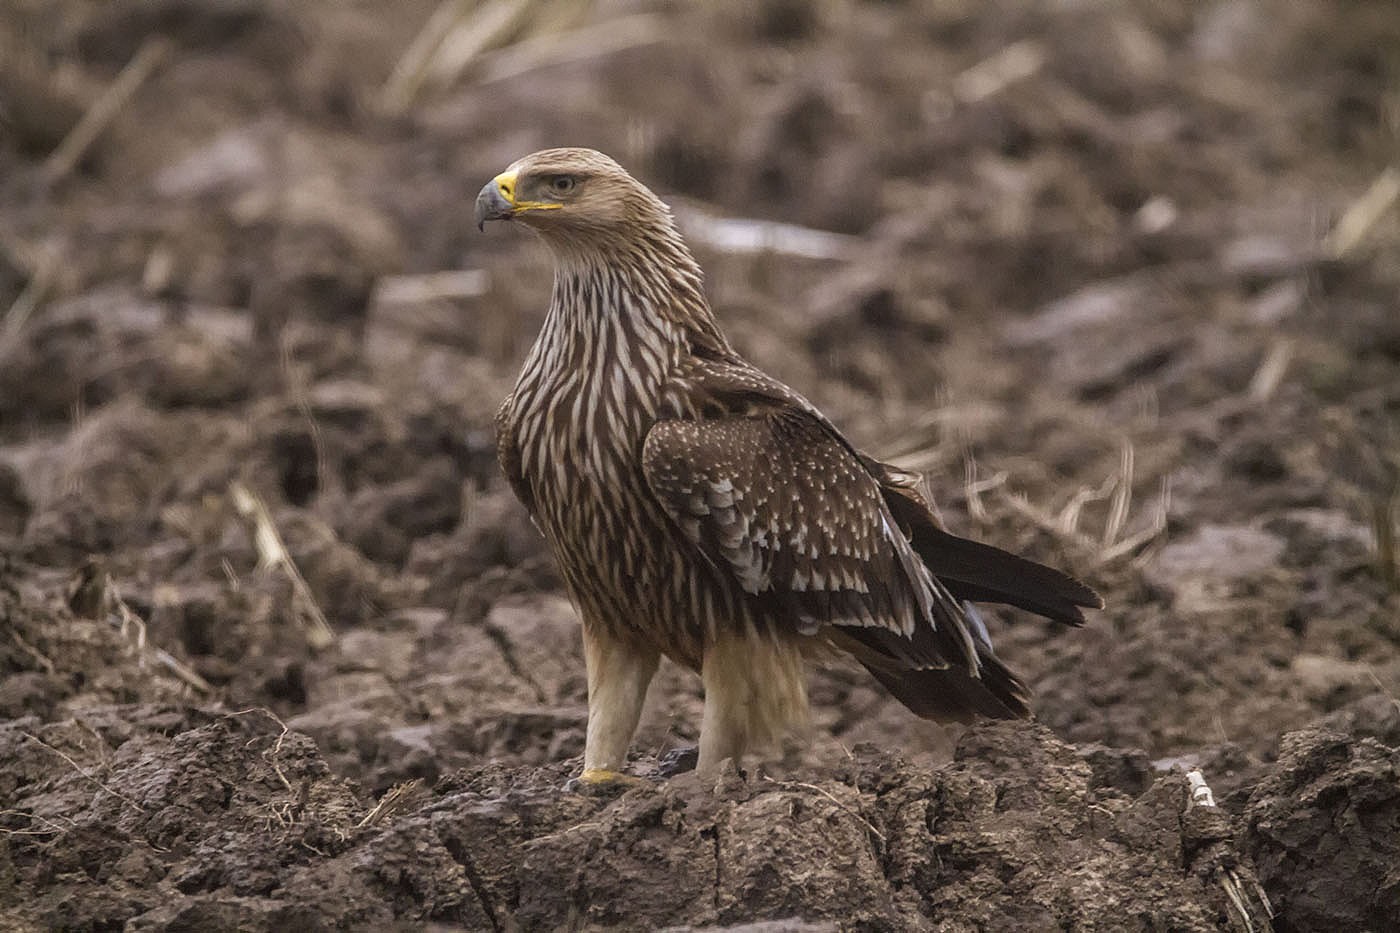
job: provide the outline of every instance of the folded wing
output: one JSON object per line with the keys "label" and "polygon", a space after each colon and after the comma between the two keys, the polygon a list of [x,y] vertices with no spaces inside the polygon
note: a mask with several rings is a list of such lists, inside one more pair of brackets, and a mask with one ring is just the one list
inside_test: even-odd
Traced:
{"label": "folded wing", "polygon": [[704,417],[663,420],[650,430],[643,447],[643,471],[651,492],[682,533],[727,584],[740,588],[761,621],[822,639],[849,652],[914,713],[936,720],[1028,716],[1028,691],[994,655],[981,623],[965,609],[963,600],[1003,601],[1072,625],[1083,621],[1079,606],[1099,605],[1098,596],[1071,577],[992,547],[952,536],[940,528],[915,488],[916,478],[861,455],[804,400],[755,371],[719,367],[687,388],[704,396]]}

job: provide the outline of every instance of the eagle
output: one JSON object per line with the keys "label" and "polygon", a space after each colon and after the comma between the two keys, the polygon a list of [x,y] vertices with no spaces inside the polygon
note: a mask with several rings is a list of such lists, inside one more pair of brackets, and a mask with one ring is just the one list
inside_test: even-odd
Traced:
{"label": "eagle", "polygon": [[590,149],[558,147],[522,157],[484,186],[475,203],[475,222],[513,220],[537,235],[553,255],[553,291],[543,326],[496,418],[498,457],[506,479],[548,542],[581,623],[587,678],[588,709],[582,784],[636,781],[623,771],[648,687],[662,655],[700,675],[705,695],[696,768],[711,774],[723,760],[761,751],[802,727],[807,717],[806,664],[848,654],[915,715],[938,721],[1029,717],[1029,690],[997,656],[972,601],[1002,602],[1071,626],[1084,623],[1083,609],[1104,605],[1094,590],[1062,572],[943,530],[919,490],[921,477],[859,451],[809,400],[743,358],[725,337],[705,295],[701,269],[679,233],[667,205],[608,156]]}

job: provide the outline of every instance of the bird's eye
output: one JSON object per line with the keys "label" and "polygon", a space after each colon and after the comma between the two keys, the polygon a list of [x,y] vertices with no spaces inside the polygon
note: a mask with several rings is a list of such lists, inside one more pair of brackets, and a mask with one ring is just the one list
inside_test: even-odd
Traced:
{"label": "bird's eye", "polygon": [[551,182],[551,188],[554,193],[559,194],[564,194],[573,190],[576,184],[575,180],[572,176],[564,175],[554,176]]}

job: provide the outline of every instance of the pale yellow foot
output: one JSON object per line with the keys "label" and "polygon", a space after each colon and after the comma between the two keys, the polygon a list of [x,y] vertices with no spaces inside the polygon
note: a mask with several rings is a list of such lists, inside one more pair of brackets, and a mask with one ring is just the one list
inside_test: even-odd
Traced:
{"label": "pale yellow foot", "polygon": [[565,786],[566,791],[587,794],[594,794],[624,791],[633,787],[648,786],[651,782],[643,778],[621,772],[599,769],[585,769],[579,776],[568,781]]}

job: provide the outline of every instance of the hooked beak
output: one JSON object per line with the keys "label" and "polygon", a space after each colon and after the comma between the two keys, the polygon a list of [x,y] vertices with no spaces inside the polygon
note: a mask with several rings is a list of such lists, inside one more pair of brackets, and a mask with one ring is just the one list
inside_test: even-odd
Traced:
{"label": "hooked beak", "polygon": [[479,230],[484,231],[484,223],[489,220],[508,220],[514,215],[515,207],[512,195],[514,190],[513,179],[508,182],[504,181],[504,176],[498,176],[482,188],[475,203],[475,220]]}
{"label": "hooked beak", "polygon": [[556,201],[541,201],[523,200],[517,196],[517,173],[512,170],[498,175],[482,189],[477,198],[475,209],[475,219],[479,229],[484,230],[484,223],[489,220],[508,220],[523,212],[560,210],[564,205]]}

